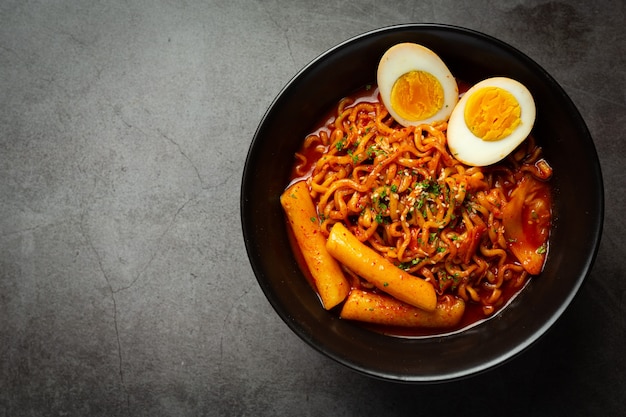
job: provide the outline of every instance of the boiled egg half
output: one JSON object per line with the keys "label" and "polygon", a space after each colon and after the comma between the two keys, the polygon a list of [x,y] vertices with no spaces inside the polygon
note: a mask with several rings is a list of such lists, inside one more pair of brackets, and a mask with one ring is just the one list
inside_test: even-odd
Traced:
{"label": "boiled egg half", "polygon": [[383,103],[390,114],[397,122],[404,126],[435,123],[447,121],[458,100],[458,87],[455,79],[439,56],[429,49],[421,45],[413,43],[401,43],[393,46],[385,52],[380,61],[377,72],[377,81],[381,98]]}
{"label": "boiled egg half", "polygon": [[532,96],[528,89],[521,83],[512,79],[504,77],[494,77],[482,81],[474,85],[463,95],[454,109],[448,122],[447,136],[449,149],[455,158],[466,164],[474,166],[486,166],[500,161],[515,149],[530,133],[536,117],[536,107]]}

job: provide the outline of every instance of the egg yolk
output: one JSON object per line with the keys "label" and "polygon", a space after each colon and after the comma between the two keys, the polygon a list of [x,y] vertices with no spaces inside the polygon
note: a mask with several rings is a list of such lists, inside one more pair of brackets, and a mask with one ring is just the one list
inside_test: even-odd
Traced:
{"label": "egg yolk", "polygon": [[520,124],[521,108],[517,100],[510,92],[498,87],[484,87],[472,94],[467,101],[464,113],[465,123],[474,135],[486,141],[498,141],[508,136]]}
{"label": "egg yolk", "polygon": [[434,115],[442,108],[444,101],[444,93],[442,85],[437,78],[428,72],[420,71],[411,71],[401,76],[394,84],[391,91],[390,101],[393,108],[402,118],[412,121],[426,119]]}

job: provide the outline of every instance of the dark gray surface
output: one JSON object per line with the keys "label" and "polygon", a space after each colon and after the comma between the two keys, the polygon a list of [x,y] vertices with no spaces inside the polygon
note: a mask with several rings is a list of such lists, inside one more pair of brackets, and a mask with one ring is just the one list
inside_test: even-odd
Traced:
{"label": "dark gray surface", "polygon": [[[625,187],[626,60],[625,7],[623,1],[411,2],[350,1],[345,2],[145,1],[49,1],[3,1],[0,5],[0,381],[0,415],[152,416],[167,415],[475,415],[621,415],[626,403],[626,310]],[[532,348],[498,369],[463,381],[431,386],[400,385],[363,377],[320,355],[291,333],[263,297],[246,258],[239,219],[239,188],[246,151],[262,114],[286,82],[315,56],[345,39],[371,29],[404,22],[433,22],[465,26],[504,40],[536,60],[564,87],[583,115],[595,141],[605,180],[606,214],[603,238],[594,268],[584,288],[558,323]]]}

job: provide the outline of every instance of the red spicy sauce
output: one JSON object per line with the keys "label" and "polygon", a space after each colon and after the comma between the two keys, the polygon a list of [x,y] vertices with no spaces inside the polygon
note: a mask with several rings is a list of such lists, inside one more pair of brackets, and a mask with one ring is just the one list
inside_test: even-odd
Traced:
{"label": "red spicy sauce", "polygon": [[[514,298],[530,280],[526,280],[517,284],[509,282],[501,288],[502,294],[492,314],[486,315],[481,304],[470,301],[466,302],[465,312],[460,322],[452,328],[438,329],[427,329],[386,326],[357,322],[362,326],[377,332],[400,337],[421,337],[438,336],[457,332],[474,326],[495,316],[497,312],[510,303]],[[536,182],[533,192],[538,200],[544,202],[538,207],[529,207],[525,206],[522,214],[524,235],[530,245],[540,246],[542,242],[546,242],[550,227],[551,215],[551,191],[548,182]],[[314,147],[300,148],[299,153],[307,159],[305,164],[299,163],[293,165],[290,177],[291,182],[302,180],[309,177],[317,161],[322,155],[322,149]],[[367,86],[349,96],[355,101],[350,106],[363,101],[370,102],[379,102],[378,88]],[[300,268],[311,285],[314,289],[313,280],[291,231],[288,227],[291,244],[295,256]],[[323,131],[329,134],[336,115],[336,108],[332,108],[329,112],[322,117],[320,122],[310,134],[318,134]],[[460,96],[469,89],[470,85],[461,81],[457,81]],[[509,195],[515,187],[515,183],[503,184]],[[478,292],[482,296],[486,296],[486,290],[477,288]],[[507,261],[516,262],[509,250],[509,257]],[[332,310],[337,311],[341,309],[341,304]]]}

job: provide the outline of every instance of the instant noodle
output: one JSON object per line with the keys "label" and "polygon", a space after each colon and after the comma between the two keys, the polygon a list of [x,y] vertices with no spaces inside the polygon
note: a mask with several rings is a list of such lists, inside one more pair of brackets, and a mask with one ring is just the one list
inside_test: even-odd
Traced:
{"label": "instant noodle", "polygon": [[[523,287],[530,277],[540,272],[546,257],[551,220],[551,198],[548,180],[553,173],[532,135],[502,162],[484,167],[467,166],[454,158],[447,146],[447,122],[404,127],[394,120],[381,102],[376,87],[368,87],[340,101],[333,112],[304,140],[293,168],[291,184],[305,183],[316,212],[308,221],[314,221],[326,241],[337,223],[355,240],[394,267],[396,277],[409,276],[428,284],[436,295],[438,310],[455,311],[455,319],[434,322],[430,316],[424,323],[440,323],[434,326],[407,319],[408,315],[418,315],[414,308],[420,308],[432,315],[432,308],[418,306],[389,290],[384,281],[374,282],[349,262],[339,260],[343,275],[349,280],[351,289],[358,297],[347,297],[337,308],[341,317],[392,326],[430,328],[429,333],[445,332],[464,327],[492,315]],[[363,294],[371,294],[377,302],[363,309],[364,313],[356,317],[350,299],[364,301]],[[384,320],[366,316],[376,309],[385,310]],[[355,244],[354,257],[364,258],[364,252]],[[349,317],[341,312],[350,310]]]}

